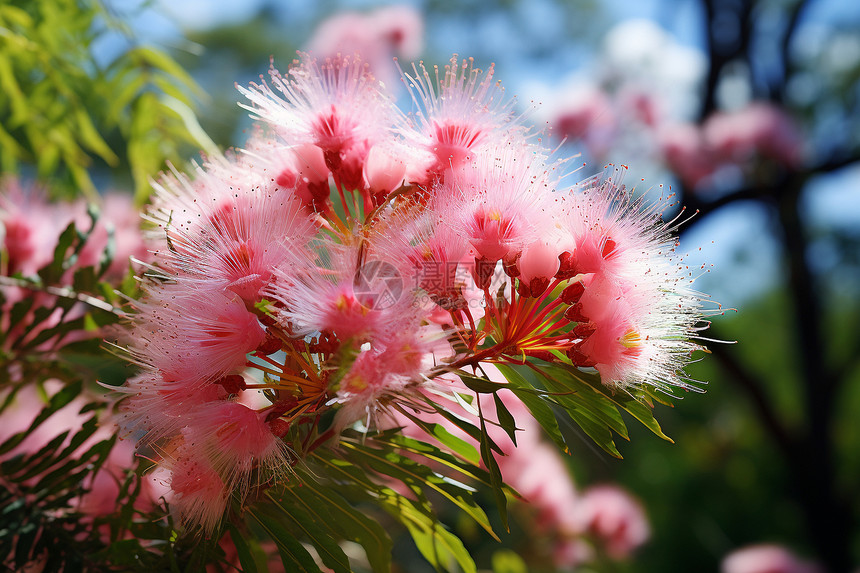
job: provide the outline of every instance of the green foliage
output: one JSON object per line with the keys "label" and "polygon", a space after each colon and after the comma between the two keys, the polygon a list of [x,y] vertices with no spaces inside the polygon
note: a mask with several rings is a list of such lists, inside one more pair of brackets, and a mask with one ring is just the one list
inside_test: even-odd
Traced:
{"label": "green foliage", "polygon": [[[139,200],[148,196],[148,179],[164,167],[166,160],[181,161],[187,146],[197,148],[202,144],[188,130],[197,124],[188,120],[192,94],[199,93],[192,79],[170,57],[156,48],[133,45],[133,39],[121,37],[128,34],[98,0],[21,0],[0,4],[0,141],[0,160],[3,173],[17,173],[26,165],[33,165],[40,179],[51,179],[52,189],[65,189],[65,194],[83,193],[93,200],[98,195],[92,179],[92,170],[113,168],[119,174],[131,172]],[[132,42],[132,46],[107,63],[100,61],[105,49],[96,45]]]}
{"label": "green foliage", "polygon": [[[68,456],[95,432],[95,420],[91,417],[73,437],[66,448],[59,448],[70,432],[63,432],[35,453],[19,455],[0,463],[0,479],[4,487],[0,488],[0,512],[3,516],[3,525],[0,529],[0,556],[4,556],[4,564],[20,571],[29,562],[44,560],[46,570],[59,570],[63,567],[81,569],[87,554],[96,548],[94,541],[88,537],[88,527],[73,508],[84,491],[81,479],[103,466],[114,439],[99,441],[77,456]],[[81,386],[79,382],[65,388],[53,397],[27,430],[11,437],[0,445],[0,452],[7,453],[17,446],[49,418],[80,393]],[[9,407],[9,394],[0,414]],[[79,543],[75,541],[83,536],[87,538]]]}
{"label": "green foliage", "polygon": [[597,375],[586,373],[564,363],[555,365],[544,365],[528,369],[511,365],[496,365],[499,370],[509,382],[509,387],[524,403],[545,431],[554,441],[567,450],[553,407],[561,410],[599,446],[608,453],[616,457],[621,457],[614,440],[613,433],[629,440],[629,432],[620,411],[625,411],[656,435],[665,440],[672,441],[662,430],[652,411],[654,398],[666,402],[668,396],[660,397],[644,389],[612,390],[601,383]]}
{"label": "green foliage", "polygon": [[[94,378],[95,371],[79,358],[86,356],[98,356],[100,360],[92,366],[100,370],[110,366],[111,358],[100,349],[100,340],[94,336],[96,329],[119,321],[122,315],[120,293],[114,291],[114,287],[100,279],[111,263],[110,257],[103,257],[98,268],[76,266],[78,256],[86,245],[99,217],[98,210],[90,209],[90,228],[82,232],[72,223],[61,233],[54,251],[53,260],[32,276],[0,276],[0,287],[13,287],[26,294],[5,310],[4,327],[0,333],[0,388],[23,382],[42,382],[52,377],[67,381],[87,377]],[[5,259],[5,251],[0,256]]]}

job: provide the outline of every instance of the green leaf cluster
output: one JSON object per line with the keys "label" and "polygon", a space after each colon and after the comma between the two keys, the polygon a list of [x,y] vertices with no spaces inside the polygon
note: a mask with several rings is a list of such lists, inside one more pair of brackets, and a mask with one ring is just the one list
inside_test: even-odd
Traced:
{"label": "green leaf cluster", "polygon": [[[189,129],[197,125],[190,111],[193,95],[200,92],[189,75],[165,53],[153,47],[140,45],[99,0],[14,0],[0,4],[0,168],[7,174],[33,168],[40,179],[51,180],[52,189],[64,189],[67,195],[82,193],[93,200],[97,195],[92,173],[96,170],[131,173],[138,198],[142,200],[148,195],[148,180],[169,161],[181,161],[186,146],[199,149],[201,142]],[[129,45],[107,63],[104,55],[110,46]]]}
{"label": "green leaf cluster", "polygon": [[646,388],[634,389],[612,389],[602,384],[598,376],[585,372],[563,363],[534,365],[530,368],[501,364],[495,365],[508,381],[508,389],[520,398],[550,438],[565,451],[570,452],[560,428],[558,414],[573,422],[592,440],[605,451],[615,457],[622,458],[615,442],[614,434],[629,441],[629,433],[621,411],[625,412],[662,439],[672,441],[663,431],[653,414],[654,401],[671,406],[670,397]]}

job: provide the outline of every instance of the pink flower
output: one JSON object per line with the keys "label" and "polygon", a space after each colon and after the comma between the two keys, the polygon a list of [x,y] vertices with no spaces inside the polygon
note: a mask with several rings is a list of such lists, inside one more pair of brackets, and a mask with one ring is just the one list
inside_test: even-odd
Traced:
{"label": "pink flower", "polygon": [[718,112],[709,117],[703,127],[705,138],[717,153],[728,161],[742,162],[747,161],[755,154],[765,157],[790,168],[796,168],[802,160],[803,150],[803,140],[798,128],[789,116],[780,108],[768,103],[756,102],[734,112]]}
{"label": "pink flower", "polygon": [[699,127],[693,124],[671,124],[661,127],[658,133],[658,143],[661,149],[666,165],[676,174],[683,183],[691,188],[695,188],[719,167],[719,160],[708,145]]}
{"label": "pink flower", "polygon": [[176,453],[176,457],[167,459],[161,464],[168,472],[162,476],[167,478],[171,492],[168,502],[182,524],[193,527],[199,525],[207,533],[214,530],[224,515],[231,492],[220,476],[206,459],[195,456],[193,452],[181,447]]}
{"label": "pink flower", "polygon": [[320,59],[346,54],[359,53],[364,61],[368,62],[373,73],[387,85],[393,85],[398,73],[393,63],[393,57],[398,56],[407,60],[412,60],[418,57],[423,48],[423,24],[421,16],[413,7],[406,5],[393,5],[379,8],[364,14],[352,12],[344,12],[338,13],[321,23],[308,43],[307,50]]}
{"label": "pink flower", "polygon": [[396,112],[392,102],[378,90],[378,85],[360,57],[335,57],[327,59],[320,65],[308,55],[303,55],[301,62],[295,62],[285,77],[272,67],[269,78],[280,96],[266,84],[252,84],[251,88],[237,87],[254,105],[245,107],[257,118],[264,120],[290,145],[311,143],[321,148],[327,166],[331,171],[337,184],[348,190],[359,189],[363,179],[363,165],[369,150],[376,142],[385,138]]}
{"label": "pink flower", "polygon": [[227,393],[221,385],[213,384],[201,384],[198,378],[192,376],[186,377],[170,376],[150,366],[143,369],[141,373],[129,379],[124,386],[116,390],[128,396],[119,405],[118,421],[126,432],[139,431],[146,432],[141,438],[141,442],[152,443],[176,433],[185,426],[189,415],[206,404],[226,397]]}
{"label": "pink flower", "polygon": [[369,427],[371,422],[375,422],[378,414],[377,410],[383,406],[387,394],[393,395],[404,390],[411,379],[392,370],[387,363],[388,354],[373,349],[361,350],[349,370],[337,384],[337,401],[344,405],[336,413],[335,427],[341,429],[358,420],[363,421]]}
{"label": "pink flower", "polygon": [[477,257],[492,263],[516,255],[527,245],[533,242],[549,224],[548,197],[555,182],[554,167],[547,167],[537,148],[508,145],[500,148],[487,148],[476,154],[472,163],[464,165],[433,190],[435,207],[442,221],[472,245]]}
{"label": "pink flower", "polygon": [[299,244],[308,239],[316,229],[292,189],[284,189],[277,183],[284,166],[278,166],[274,158],[254,160],[243,156],[240,161],[219,160],[208,165],[210,170],[198,169],[198,177],[193,183],[184,176],[165,177],[156,186],[156,200],[149,216],[150,220],[158,224],[167,248],[156,253],[171,271],[181,273],[202,290],[229,291],[251,303],[259,300],[261,291],[271,279],[271,269],[290,257],[288,243]]}
{"label": "pink flower", "polygon": [[286,444],[274,436],[266,420],[266,410],[258,411],[237,402],[220,400],[203,404],[194,410],[182,431],[185,447],[199,459],[205,459],[218,474],[228,489],[242,495],[247,492],[252,471],[258,468],[263,469],[263,474],[258,474],[258,479],[264,474],[268,480],[272,473],[279,474],[285,472],[289,466]]}
{"label": "pink flower", "polygon": [[796,555],[783,546],[763,544],[750,546],[734,551],[723,559],[721,566],[721,573],[821,573],[822,569],[813,563],[799,559]]}
{"label": "pink flower", "polygon": [[228,292],[196,291],[192,285],[181,284],[152,286],[148,289],[149,297],[146,302],[138,303],[140,311],[136,318],[137,325],[130,333],[130,353],[143,366],[154,368],[162,373],[166,388],[170,388],[172,380],[183,386],[190,380],[202,384],[236,372],[245,366],[247,353],[256,350],[265,339],[265,332],[253,313],[248,311],[244,303],[239,297]]}
{"label": "pink flower", "polygon": [[415,106],[416,111],[410,122],[397,129],[409,144],[428,153],[430,160],[422,174],[417,167],[410,172],[414,182],[424,185],[442,176],[447,169],[456,169],[473,160],[477,151],[489,147],[502,148],[516,134],[521,138],[526,131],[513,112],[514,101],[504,97],[504,92],[498,83],[493,81],[494,70],[492,64],[485,73],[475,68],[471,59],[459,61],[455,55],[445,67],[441,78],[437,67],[433,78],[423,64],[413,68],[413,74],[404,73],[404,78]]}
{"label": "pink flower", "polygon": [[590,488],[584,492],[577,510],[582,529],[594,538],[599,543],[604,546],[608,554],[615,559],[622,559],[630,556],[632,552],[646,541],[650,535],[650,528],[640,504],[625,491],[615,486],[605,485]]}
{"label": "pink flower", "polygon": [[396,266],[389,263],[383,258],[378,259],[357,248],[323,242],[319,245],[327,254],[319,261],[312,260],[308,254],[296,253],[291,262],[275,271],[278,281],[266,294],[281,303],[283,308],[277,312],[280,323],[288,327],[291,332],[306,334],[321,331],[334,333],[341,342],[351,340],[359,344],[418,320],[419,311],[413,303],[413,293],[406,282],[410,277],[400,275]]}
{"label": "pink flower", "polygon": [[[444,216],[428,211],[419,211],[407,205],[402,209],[395,209],[381,216],[371,237],[373,253],[394,265],[403,279],[405,288],[414,290],[421,289],[431,301],[448,310],[456,308],[464,302],[462,295],[467,279],[467,271],[460,264],[468,248],[461,237],[445,221]],[[446,312],[443,319],[450,320],[450,316]]]}
{"label": "pink flower", "polygon": [[677,242],[671,235],[672,225],[662,220],[660,203],[647,206],[640,200],[634,200],[616,175],[583,185],[581,193],[567,197],[567,226],[573,238],[572,272],[582,274],[571,279],[562,299],[570,306],[564,315],[578,324],[571,333],[579,339],[567,352],[576,365],[597,367],[605,384],[619,386],[646,384],[654,386],[673,385],[689,387],[680,374],[697,345],[688,339],[697,331],[701,302],[699,296],[691,290],[692,277],[675,250]]}

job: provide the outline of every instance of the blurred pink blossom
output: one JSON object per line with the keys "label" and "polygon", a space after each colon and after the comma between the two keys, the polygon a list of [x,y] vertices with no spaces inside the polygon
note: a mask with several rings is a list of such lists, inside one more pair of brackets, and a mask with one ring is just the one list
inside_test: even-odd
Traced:
{"label": "blurred pink blossom", "polygon": [[590,154],[596,157],[603,157],[612,145],[616,130],[616,114],[613,103],[607,94],[595,86],[586,86],[579,89],[572,89],[564,96],[557,96],[557,103],[550,112],[550,124],[556,137],[560,140],[565,138],[570,142],[583,144],[588,150]]}
{"label": "blurred pink blossom", "polygon": [[739,110],[730,112],[717,112],[708,118],[703,127],[704,136],[709,146],[726,161],[740,162],[747,161],[755,155],[769,159],[790,168],[796,167],[801,161],[803,152],[803,140],[798,128],[792,120],[781,108],[767,102],[755,102]]}
{"label": "blurred pink blossom", "polygon": [[393,62],[395,56],[408,60],[413,60],[419,57],[423,49],[423,21],[420,13],[409,5],[393,5],[380,8],[366,13],[350,12],[339,13],[322,22],[307,45],[307,50],[321,61],[339,54],[345,55],[360,54],[363,61],[368,63],[375,76],[385,84],[393,86],[399,74]]}
{"label": "blurred pink blossom", "polygon": [[760,544],[746,547],[732,552],[723,559],[720,569],[721,573],[821,573],[822,569],[813,563],[802,560],[793,553],[783,546],[772,544]]}
{"label": "blurred pink blossom", "polygon": [[657,132],[658,144],[662,152],[665,163],[681,180],[687,186],[694,188],[702,181],[714,173],[719,165],[715,156],[708,147],[699,127],[692,123],[676,123],[662,126]]}
{"label": "blurred pink blossom", "polygon": [[583,493],[578,509],[578,515],[582,529],[604,547],[609,556],[616,559],[626,558],[650,537],[650,529],[642,507],[629,493],[614,485],[601,485],[590,488]]}
{"label": "blurred pink blossom", "polygon": [[50,203],[44,191],[38,187],[24,188],[17,179],[7,178],[0,185],[0,222],[4,231],[4,247],[8,254],[7,266],[3,271],[7,276],[19,272],[25,276],[35,274],[37,270],[49,263],[53,257],[53,252],[60,234],[69,223],[85,217],[85,210],[82,203],[61,204]]}

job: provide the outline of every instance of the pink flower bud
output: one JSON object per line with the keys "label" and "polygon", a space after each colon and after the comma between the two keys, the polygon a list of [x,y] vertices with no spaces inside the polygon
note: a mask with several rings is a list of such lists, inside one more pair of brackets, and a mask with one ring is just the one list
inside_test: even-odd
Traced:
{"label": "pink flower bud", "polygon": [[372,147],[368,153],[364,168],[364,178],[372,194],[382,194],[386,195],[398,188],[402,184],[406,171],[406,163],[396,158],[389,150],[377,145]]}
{"label": "pink flower bud", "polygon": [[541,279],[547,281],[554,276],[559,269],[560,264],[558,256],[558,250],[556,246],[551,245],[545,241],[539,240],[532,243],[523,250],[519,260],[520,280],[525,282],[532,288],[532,282],[536,279]]}

